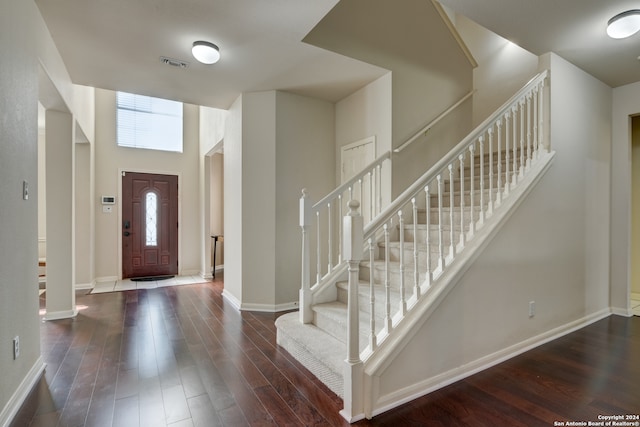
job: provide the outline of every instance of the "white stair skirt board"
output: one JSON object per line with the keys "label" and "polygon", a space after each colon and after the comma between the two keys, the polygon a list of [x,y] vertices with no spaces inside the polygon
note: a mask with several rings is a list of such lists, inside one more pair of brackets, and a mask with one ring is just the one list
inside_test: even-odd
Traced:
{"label": "white stair skirt board", "polygon": [[0,413],[0,426],[9,426],[15,416],[33,388],[44,372],[45,366],[42,357],[39,357],[29,371]]}

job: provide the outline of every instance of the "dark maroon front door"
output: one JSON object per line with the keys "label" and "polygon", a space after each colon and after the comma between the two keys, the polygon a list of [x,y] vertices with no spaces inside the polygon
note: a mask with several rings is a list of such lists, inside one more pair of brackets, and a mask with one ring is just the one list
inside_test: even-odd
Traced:
{"label": "dark maroon front door", "polygon": [[145,173],[124,172],[122,178],[122,223],[121,227],[123,247],[123,278],[149,277],[153,276],[174,275],[178,274],[178,177],[173,175],[164,175]]}

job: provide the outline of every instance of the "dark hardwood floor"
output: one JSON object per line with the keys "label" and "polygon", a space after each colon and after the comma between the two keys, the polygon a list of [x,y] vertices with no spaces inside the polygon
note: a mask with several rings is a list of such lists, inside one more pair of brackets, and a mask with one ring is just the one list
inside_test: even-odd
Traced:
{"label": "dark hardwood floor", "polygon": [[[17,415],[12,426],[212,426],[279,425],[283,426],[348,425],[338,414],[342,401],[275,344],[274,314],[237,311],[222,299],[223,279],[219,278],[213,282],[176,287],[76,296],[80,310],[76,319],[46,322],[41,325],[42,354],[47,366],[45,373]],[[612,316],[574,333],[370,420],[363,420],[355,425],[397,426],[553,426],[555,421],[598,421],[599,415],[636,415],[640,413],[640,319]]]}

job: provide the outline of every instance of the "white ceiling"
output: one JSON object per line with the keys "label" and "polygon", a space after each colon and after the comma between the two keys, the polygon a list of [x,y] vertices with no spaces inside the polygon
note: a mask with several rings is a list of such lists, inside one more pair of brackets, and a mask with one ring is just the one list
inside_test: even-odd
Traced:
{"label": "white ceiling", "polygon": [[591,74],[613,88],[635,82],[640,81],[640,32],[624,40],[613,40],[606,35],[606,25],[609,19],[621,12],[632,9],[640,9],[640,0],[446,0],[440,0],[442,4],[467,17],[488,29],[537,55],[554,52]]}
{"label": "white ceiling", "polygon": [[[385,73],[384,69],[324,50],[301,41],[339,0],[54,0],[36,0],[74,83],[102,88],[139,93],[219,108],[227,108],[243,92],[280,89],[335,102]],[[614,87],[640,80],[640,33],[626,40],[610,40],[605,33],[606,20],[623,10],[640,8],[640,0],[442,0],[443,4],[536,54],[553,51]],[[205,40],[218,44],[222,57],[219,63],[207,66],[196,62],[189,52],[194,40]],[[161,55],[191,63],[186,69],[175,68],[160,62]]]}

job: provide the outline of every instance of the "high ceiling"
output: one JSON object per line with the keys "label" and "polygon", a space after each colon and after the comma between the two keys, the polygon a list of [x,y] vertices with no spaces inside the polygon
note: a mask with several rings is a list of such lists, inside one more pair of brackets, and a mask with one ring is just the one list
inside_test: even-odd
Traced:
{"label": "high ceiling", "polygon": [[[331,101],[337,101],[385,73],[384,69],[324,50],[301,41],[339,0],[183,0],[179,2],[162,0],[36,0],[74,83],[102,88],[139,93],[219,108],[227,108],[243,92],[280,89]],[[621,11],[640,8],[639,0],[449,0],[441,0],[444,5],[536,54],[553,51],[614,87],[640,80],[640,33],[626,40],[612,40],[605,35],[606,20]],[[189,51],[195,40],[211,41],[219,46],[222,58],[217,64],[207,66],[196,62]],[[161,56],[190,62],[184,70],[160,63]]]}
{"label": "high ceiling", "polygon": [[465,16],[486,28],[537,55],[553,52],[588,72],[610,86],[615,87],[640,81],[640,32],[627,39],[615,40],[606,36],[606,24],[610,18],[626,10],[640,9],[640,0],[446,0],[441,0],[442,4]]}

